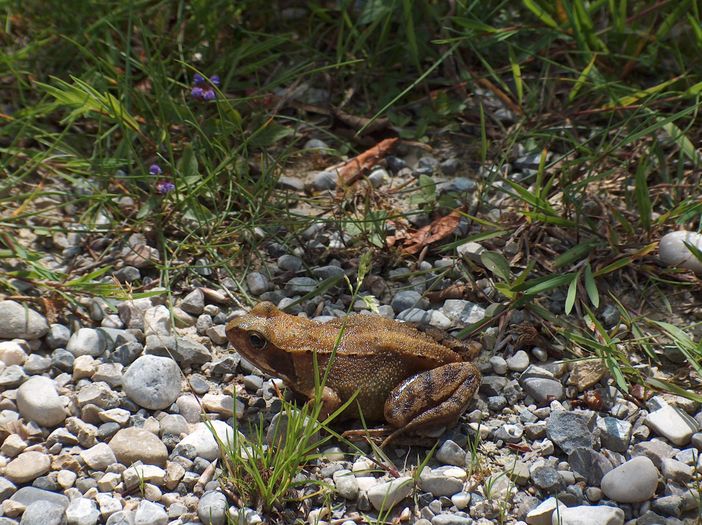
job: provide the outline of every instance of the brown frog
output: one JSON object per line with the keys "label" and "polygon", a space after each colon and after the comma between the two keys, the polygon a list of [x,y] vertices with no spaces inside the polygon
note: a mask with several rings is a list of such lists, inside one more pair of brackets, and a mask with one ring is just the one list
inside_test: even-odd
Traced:
{"label": "brown frog", "polygon": [[339,416],[341,420],[357,416],[359,408],[366,420],[385,420],[394,429],[384,444],[404,432],[439,427],[453,423],[465,410],[480,384],[480,372],[469,360],[481,348],[474,343],[462,354],[409,325],[373,315],[354,315],[322,323],[284,313],[271,303],[261,302],[245,315],[231,320],[226,326],[226,336],[239,354],[268,374],[281,378],[289,388],[311,400],[314,396],[315,386],[313,356],[316,352],[319,372],[323,373],[333,356],[327,380],[322,392],[322,417],[329,414],[355,395],[353,404]]}

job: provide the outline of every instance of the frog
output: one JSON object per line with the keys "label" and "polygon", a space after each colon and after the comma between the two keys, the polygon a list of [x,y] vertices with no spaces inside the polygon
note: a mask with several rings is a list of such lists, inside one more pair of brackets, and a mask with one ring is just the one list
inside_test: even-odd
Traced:
{"label": "frog", "polygon": [[424,333],[414,326],[377,315],[353,314],[322,323],[286,313],[269,302],[260,302],[247,313],[231,320],[226,324],[226,337],[238,354],[265,373],[281,379],[292,391],[309,400],[315,399],[315,385],[326,372],[326,379],[321,390],[321,418],[325,418],[351,399],[351,403],[336,418],[340,421],[361,416],[364,420],[385,422],[389,425],[383,447],[402,434],[445,428],[455,423],[468,406],[480,385],[481,377],[479,370],[471,361],[481,349],[479,343],[461,344],[455,339],[449,345],[434,333]]}

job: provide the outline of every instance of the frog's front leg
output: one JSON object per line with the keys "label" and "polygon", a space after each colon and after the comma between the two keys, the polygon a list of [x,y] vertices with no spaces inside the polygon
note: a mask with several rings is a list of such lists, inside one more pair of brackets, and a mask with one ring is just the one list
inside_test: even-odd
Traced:
{"label": "frog's front leg", "polygon": [[479,386],[481,377],[477,368],[470,361],[448,364],[410,376],[392,390],[384,405],[384,414],[386,421],[397,429],[383,442],[383,446],[402,433],[423,428],[445,426],[456,421],[467,407]]}

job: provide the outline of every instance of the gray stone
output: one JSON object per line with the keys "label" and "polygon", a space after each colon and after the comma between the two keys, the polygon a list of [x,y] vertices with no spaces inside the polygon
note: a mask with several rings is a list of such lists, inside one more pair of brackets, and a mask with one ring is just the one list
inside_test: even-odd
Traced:
{"label": "gray stone", "polygon": [[103,355],[107,348],[107,339],[102,331],[91,328],[80,328],[77,332],[73,333],[65,348],[72,353],[75,357],[86,355],[97,357]]}
{"label": "gray stone", "polygon": [[681,517],[684,511],[684,501],[682,497],[678,495],[668,495],[670,496],[665,496],[655,499],[652,503],[653,510],[667,516],[672,516]]}
{"label": "gray stone", "polygon": [[64,512],[64,508],[50,501],[42,500],[29,504],[21,517],[20,525],[62,525],[65,523]]}
{"label": "gray stone", "polygon": [[454,322],[461,326],[469,325],[481,321],[485,316],[485,309],[478,305],[469,301],[453,299],[445,300],[442,310],[445,315]]}
{"label": "gray stone", "polygon": [[302,269],[303,265],[303,260],[299,257],[289,254],[285,254],[280,256],[277,260],[277,264],[280,269],[284,271],[296,272]]}
{"label": "gray stone", "polygon": [[120,510],[115,512],[109,516],[106,522],[106,525],[135,525],[135,512],[127,510],[127,511]]}
{"label": "gray stone", "polygon": [[51,365],[60,370],[64,372],[69,372],[72,370],[75,358],[72,353],[69,352],[63,348],[58,348],[51,354]]}
{"label": "gray stone", "polygon": [[367,492],[368,497],[371,504],[377,511],[388,510],[396,505],[411,494],[413,487],[413,478],[405,476],[391,480],[393,481],[379,483],[371,487]]}
{"label": "gray stone", "polygon": [[11,497],[17,490],[16,486],[10,481],[4,477],[0,477],[0,503]]}
{"label": "gray stone", "polygon": [[224,494],[218,491],[210,491],[203,494],[198,502],[197,513],[201,522],[206,525],[224,525],[226,521],[226,515],[228,507],[227,500]]}
{"label": "gray stone", "polygon": [[523,387],[526,393],[530,396],[540,405],[547,404],[554,400],[560,400],[564,398],[564,390],[560,381],[553,379],[534,377],[529,377],[521,381]]}
{"label": "gray stone", "polygon": [[612,470],[603,477],[601,484],[602,491],[606,497],[620,503],[636,503],[645,501],[653,497],[657,488],[658,478],[658,471],[652,461],[646,457],[640,456],[632,459]]}
{"label": "gray stone", "polygon": [[481,254],[486,251],[484,247],[476,242],[470,241],[459,245],[456,249],[458,254],[464,261],[468,262],[472,262],[478,265],[482,265],[481,258]]}
{"label": "gray stone", "polygon": [[152,410],[161,410],[170,406],[177,398],[181,391],[181,372],[176,362],[171,359],[157,356],[146,355],[137,359],[126,371],[123,376],[123,388],[128,397],[140,406]]}
{"label": "gray stone", "polygon": [[397,313],[410,308],[415,308],[426,309],[429,305],[428,301],[422,297],[422,296],[419,292],[412,290],[401,290],[395,294],[391,302],[392,309]]}
{"label": "gray stone", "polygon": [[679,408],[666,404],[664,406],[650,413],[645,420],[645,424],[658,434],[665,437],[674,444],[680,446],[688,445],[693,434],[699,430],[699,428],[696,421]]}
{"label": "gray stone", "polygon": [[157,305],[146,309],[143,315],[144,331],[145,336],[154,335],[166,336],[171,335],[171,319],[169,309],[164,305]]}
{"label": "gray stone", "polygon": [[196,315],[200,315],[203,311],[205,304],[204,292],[200,288],[196,288],[184,297],[180,305],[182,310],[189,314]]}
{"label": "gray stone", "polygon": [[494,439],[503,441],[507,443],[517,443],[521,441],[524,432],[521,425],[513,424],[504,424],[496,430],[494,435]]}
{"label": "gray stone", "polygon": [[117,270],[113,273],[114,277],[120,282],[132,282],[141,279],[141,274],[139,269],[134,266],[129,265],[125,265]]}
{"label": "gray stone", "polygon": [[530,361],[529,355],[523,350],[519,350],[512,356],[507,359],[506,360],[507,365],[510,370],[518,372],[521,372],[525,370],[529,367]]}
{"label": "gray stone", "polygon": [[661,468],[663,458],[672,458],[674,455],[674,449],[666,443],[655,438],[654,440],[638,443],[632,447],[631,454],[630,452],[631,457],[644,456],[650,459],[657,468]]}
{"label": "gray stone", "polygon": [[65,512],[68,525],[95,525],[97,522],[100,514],[94,501],[83,497],[79,497],[71,501]]}
{"label": "gray stone", "polygon": [[168,521],[168,516],[162,505],[151,502],[152,501],[142,500],[137,507],[134,518],[134,525],[167,525]]}
{"label": "gray stone", "polygon": [[610,460],[602,454],[590,448],[579,447],[572,450],[568,457],[568,462],[572,470],[578,473],[584,477],[589,485],[594,486],[599,486],[604,475],[608,472],[612,470],[613,466]]}
{"label": "gray stone", "polygon": [[662,458],[660,469],[664,479],[674,481],[682,485],[686,484],[692,480],[694,473],[693,467],[682,462],[671,458]]}
{"label": "gray stone", "polygon": [[314,189],[318,191],[331,190],[335,189],[337,185],[339,177],[336,171],[322,171],[313,175],[311,183]]}
{"label": "gray stone", "polygon": [[270,284],[267,277],[263,274],[259,272],[250,272],[246,277],[246,283],[249,291],[253,296],[258,296],[270,289]]}
{"label": "gray stone", "polygon": [[286,190],[290,190],[300,192],[305,191],[304,182],[300,179],[296,177],[288,176],[284,175],[280,175],[276,181],[277,187]]}
{"label": "gray stone", "polygon": [[70,338],[71,333],[69,328],[61,324],[54,323],[50,325],[49,330],[46,336],[45,341],[47,345],[50,349],[65,348]]}
{"label": "gray stone", "polygon": [[435,497],[447,496],[449,497],[459,492],[463,489],[464,480],[456,477],[446,475],[442,469],[432,469],[425,467],[421,473],[418,481],[418,485],[421,490],[431,493]]}
{"label": "gray stone", "polygon": [[67,415],[63,402],[57,393],[55,381],[47,377],[41,376],[36,376],[29,379],[17,389],[17,406],[20,413],[25,420],[29,421],[33,421],[42,426],[49,427],[53,427],[62,423],[65,419]]}
{"label": "gray stone", "polygon": [[561,508],[558,514],[554,513],[552,516],[552,525],[623,525],[625,517],[624,511],[618,508],[609,506],[575,506],[577,507]]}
{"label": "gray stone", "polygon": [[116,462],[116,458],[111,448],[105,443],[98,443],[92,447],[81,452],[80,456],[88,467],[93,470],[103,471]]}
{"label": "gray stone", "polygon": [[572,412],[559,411],[552,412],[547,421],[547,434],[548,438],[561,448],[564,452],[568,454],[577,447],[591,448],[593,445],[593,436],[589,426],[589,418],[583,414]]}
{"label": "gray stone", "polygon": [[129,342],[116,347],[111,356],[112,361],[122,364],[124,366],[128,366],[142,354],[144,348],[142,344],[136,341],[134,342]]}
{"label": "gray stone", "polygon": [[459,466],[466,466],[466,451],[453,441],[451,440],[445,440],[436,452],[436,459],[444,464]]}
{"label": "gray stone", "polygon": [[0,337],[4,339],[12,339],[16,338],[20,339],[33,340],[38,339],[46,335],[49,330],[49,326],[44,316],[32,309],[14,301],[0,301]]}
{"label": "gray stone", "polygon": [[22,487],[13,494],[9,499],[18,503],[28,506],[34,502],[41,501],[47,501],[64,509],[69,505],[69,498],[61,494],[33,487]]}
{"label": "gray stone", "polygon": [[285,284],[285,293],[290,297],[296,295],[303,295],[313,291],[317,286],[319,284],[317,280],[309,277],[293,277]]}
{"label": "gray stone", "polygon": [[198,423],[190,434],[181,440],[177,446],[176,451],[192,445],[196,451],[197,456],[208,460],[213,461],[219,457],[219,450],[218,445],[210,429],[210,424],[216,433],[219,440],[225,443],[232,441],[234,431],[231,426],[223,421],[217,420],[213,420],[209,423]]}
{"label": "gray stone", "polygon": [[43,374],[49,370],[51,366],[51,358],[46,356],[42,356],[38,354],[29,355],[24,364],[24,368],[25,372],[31,375]]}
{"label": "gray stone", "polygon": [[16,388],[27,380],[27,376],[22,367],[15,364],[6,367],[0,374],[0,391]]}
{"label": "gray stone", "polygon": [[127,466],[131,465],[138,461],[148,465],[156,465],[165,467],[168,456],[168,450],[161,440],[154,434],[142,428],[128,427],[118,431],[110,441],[109,448],[119,462]]}
{"label": "gray stone", "polygon": [[550,493],[558,491],[562,488],[563,483],[557,470],[551,466],[545,465],[541,465],[530,469],[530,475],[532,480],[536,486]]}
{"label": "gray stone", "polygon": [[432,315],[431,313],[419,308],[411,308],[401,312],[397,315],[397,319],[404,322],[415,324],[421,326],[426,326],[431,323]]}
{"label": "gray stone", "polygon": [[357,499],[359,492],[359,484],[354,474],[349,469],[341,469],[333,473],[332,477],[337,491],[340,496],[346,499],[353,501]]}
{"label": "gray stone", "polygon": [[76,403],[81,408],[88,404],[92,404],[106,410],[116,408],[120,405],[120,398],[118,394],[113,391],[107,383],[103,382],[94,382],[84,385],[78,392],[76,399]]}
{"label": "gray stone", "polygon": [[506,361],[503,357],[499,356],[492,356],[489,361],[495,374],[502,375],[506,374],[508,370],[508,366]]}
{"label": "gray stone", "polygon": [[163,357],[172,357],[178,363],[184,366],[198,365],[206,363],[210,361],[212,356],[210,351],[207,347],[200,343],[183,337],[171,336],[161,336],[151,335],[146,337],[145,354]]}
{"label": "gray stone", "polygon": [[[461,165],[461,161],[457,158],[453,157],[441,161],[439,165],[442,172],[446,175],[454,175],[459,169]],[[476,184],[472,181],[471,181],[474,185]]]}
{"label": "gray stone", "polygon": [[[551,525],[552,521],[552,516],[557,516],[566,506],[555,498],[554,497],[550,497],[545,500],[536,507],[528,512],[526,516],[526,522],[530,525]],[[559,512],[555,512],[557,508]]]}
{"label": "gray stone", "polygon": [[605,448],[617,452],[626,453],[631,439],[632,429],[632,425],[627,421],[611,417],[598,418],[596,426],[600,433],[601,444]]}

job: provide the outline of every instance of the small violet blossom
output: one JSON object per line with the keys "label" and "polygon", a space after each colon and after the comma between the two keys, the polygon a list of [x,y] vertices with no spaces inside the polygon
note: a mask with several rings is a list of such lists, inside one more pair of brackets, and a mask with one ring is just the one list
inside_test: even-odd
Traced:
{"label": "small violet blossom", "polygon": [[149,168],[149,172],[150,174],[155,176],[160,175],[162,174],[162,170],[159,165],[154,163]]}
{"label": "small violet blossom", "polygon": [[156,185],[156,190],[158,194],[164,195],[174,190],[175,190],[175,185],[173,182],[166,180],[159,180]]}
{"label": "small violet blossom", "polygon": [[191,90],[191,97],[196,100],[209,101],[216,99],[216,93],[213,87],[219,87],[220,83],[220,77],[217,75],[213,75],[208,81],[200,74],[196,73],[193,78],[194,84],[195,84]]}

